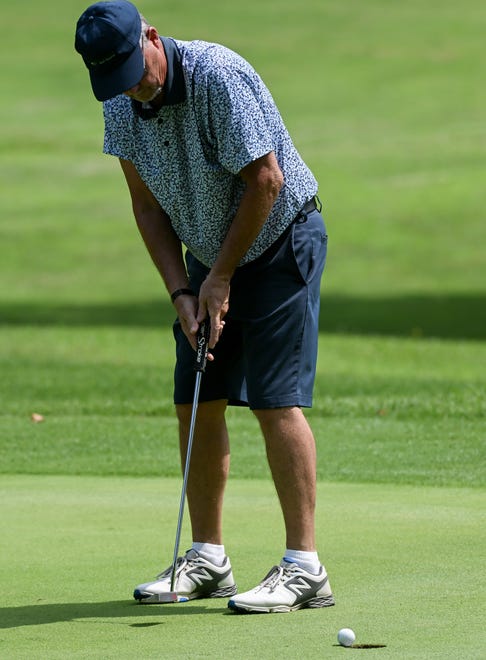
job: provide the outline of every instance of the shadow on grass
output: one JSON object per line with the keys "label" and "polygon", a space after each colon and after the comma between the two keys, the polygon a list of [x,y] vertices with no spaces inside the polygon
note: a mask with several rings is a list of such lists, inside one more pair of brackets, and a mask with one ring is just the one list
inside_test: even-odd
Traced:
{"label": "shadow on grass", "polygon": [[50,624],[60,622],[77,621],[87,619],[98,619],[101,624],[104,619],[150,618],[154,616],[154,621],[136,621],[132,623],[124,621],[128,626],[136,628],[150,627],[164,623],[165,617],[203,614],[220,614],[226,611],[223,606],[221,609],[212,609],[204,606],[187,603],[160,605],[142,605],[125,601],[112,601],[108,602],[51,604],[32,604],[27,606],[7,607],[0,607],[0,629],[16,628],[26,626]]}
{"label": "shadow on grass", "polygon": [[[324,294],[321,301],[320,329],[324,332],[334,333],[365,334],[400,336],[431,337],[449,339],[486,339],[486,294],[407,295],[394,297],[358,297]],[[174,319],[174,308],[167,299],[107,304],[94,304],[12,303],[0,305],[0,326],[38,325],[43,326],[91,326],[159,327],[171,325]]]}

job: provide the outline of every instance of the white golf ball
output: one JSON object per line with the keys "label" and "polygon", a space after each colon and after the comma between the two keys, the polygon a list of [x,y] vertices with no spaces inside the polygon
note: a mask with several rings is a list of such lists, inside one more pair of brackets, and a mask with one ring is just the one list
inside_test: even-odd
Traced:
{"label": "white golf ball", "polygon": [[339,644],[345,647],[350,647],[355,642],[356,636],[353,630],[349,628],[344,628],[339,630],[337,637]]}

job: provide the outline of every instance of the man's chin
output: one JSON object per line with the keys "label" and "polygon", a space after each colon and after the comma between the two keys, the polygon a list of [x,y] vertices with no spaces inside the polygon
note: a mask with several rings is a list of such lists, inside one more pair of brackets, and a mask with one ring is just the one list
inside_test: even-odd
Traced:
{"label": "man's chin", "polygon": [[145,102],[150,102],[154,100],[160,95],[163,90],[163,88],[164,87],[160,86],[153,92],[150,98],[144,101]]}
{"label": "man's chin", "polygon": [[132,96],[133,99],[142,103],[149,103],[155,100],[159,96],[162,91],[163,87],[159,87],[154,90],[148,90],[144,93],[137,94]]}
{"label": "man's chin", "polygon": [[148,89],[143,91],[136,94],[127,94],[130,98],[138,102],[143,103],[150,103],[159,96],[162,91],[163,87],[159,87],[155,89]]}

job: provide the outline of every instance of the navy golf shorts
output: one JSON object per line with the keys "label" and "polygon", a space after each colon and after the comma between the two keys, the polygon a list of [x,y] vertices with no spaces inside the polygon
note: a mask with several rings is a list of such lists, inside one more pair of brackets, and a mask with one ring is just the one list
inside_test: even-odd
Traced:
{"label": "navy golf shorts", "polygon": [[[327,250],[327,235],[323,219],[319,211],[314,210],[290,225],[275,243],[257,259],[238,268],[231,282],[229,308],[221,338],[212,352],[215,359],[209,363],[201,380],[200,401],[226,399],[231,405],[248,405],[252,409],[270,409],[295,406],[311,407],[317,356],[320,282],[325,263]],[[194,351],[186,338],[178,321],[173,325],[176,342],[176,355],[174,400],[176,404],[193,403],[195,378],[194,365]],[[209,270],[187,251],[186,260],[191,288],[197,293]]]}

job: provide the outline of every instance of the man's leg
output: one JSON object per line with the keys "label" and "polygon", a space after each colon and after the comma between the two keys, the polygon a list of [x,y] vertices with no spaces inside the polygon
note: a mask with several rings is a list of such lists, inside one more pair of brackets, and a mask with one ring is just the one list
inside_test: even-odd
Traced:
{"label": "man's leg", "polygon": [[[222,545],[222,520],[224,492],[229,471],[230,457],[228,434],[224,416],[227,403],[224,399],[210,402],[201,402],[198,406],[187,488],[187,496],[192,529],[193,541]],[[180,444],[182,465],[184,466],[193,404],[178,404],[176,408],[179,425]]]}
{"label": "man's leg", "polygon": [[268,460],[283,513],[286,531],[287,548],[306,551],[315,551],[315,523],[314,519],[316,495],[316,454],[314,436],[300,408],[291,407],[268,410],[255,410],[254,412],[259,421],[265,440]]}
{"label": "man's leg", "polygon": [[[304,608],[320,608],[334,605],[334,600],[325,568],[319,562],[315,548],[314,520],[316,485],[316,461],[314,437],[300,408],[290,407],[268,410],[254,410],[259,421],[265,438],[269,463],[284,516],[287,538],[286,555],[278,566],[274,566],[259,585],[249,591],[235,595],[228,601],[228,607],[237,612],[283,612]],[[314,560],[318,565],[315,571]]]}
{"label": "man's leg", "polygon": [[[179,596],[189,599],[211,597],[228,597],[236,593],[236,588],[229,559],[225,556],[222,541],[222,513],[224,492],[228,474],[230,458],[228,436],[224,416],[226,405],[225,399],[206,403],[200,403],[198,407],[187,489],[187,496],[193,536],[193,547],[178,562],[175,589]],[[135,599],[145,603],[159,603],[159,595],[171,591],[171,566],[157,577],[155,581],[139,585],[134,592]],[[176,406],[180,432],[181,460],[184,467],[185,462],[192,409],[192,404],[180,404]]]}

